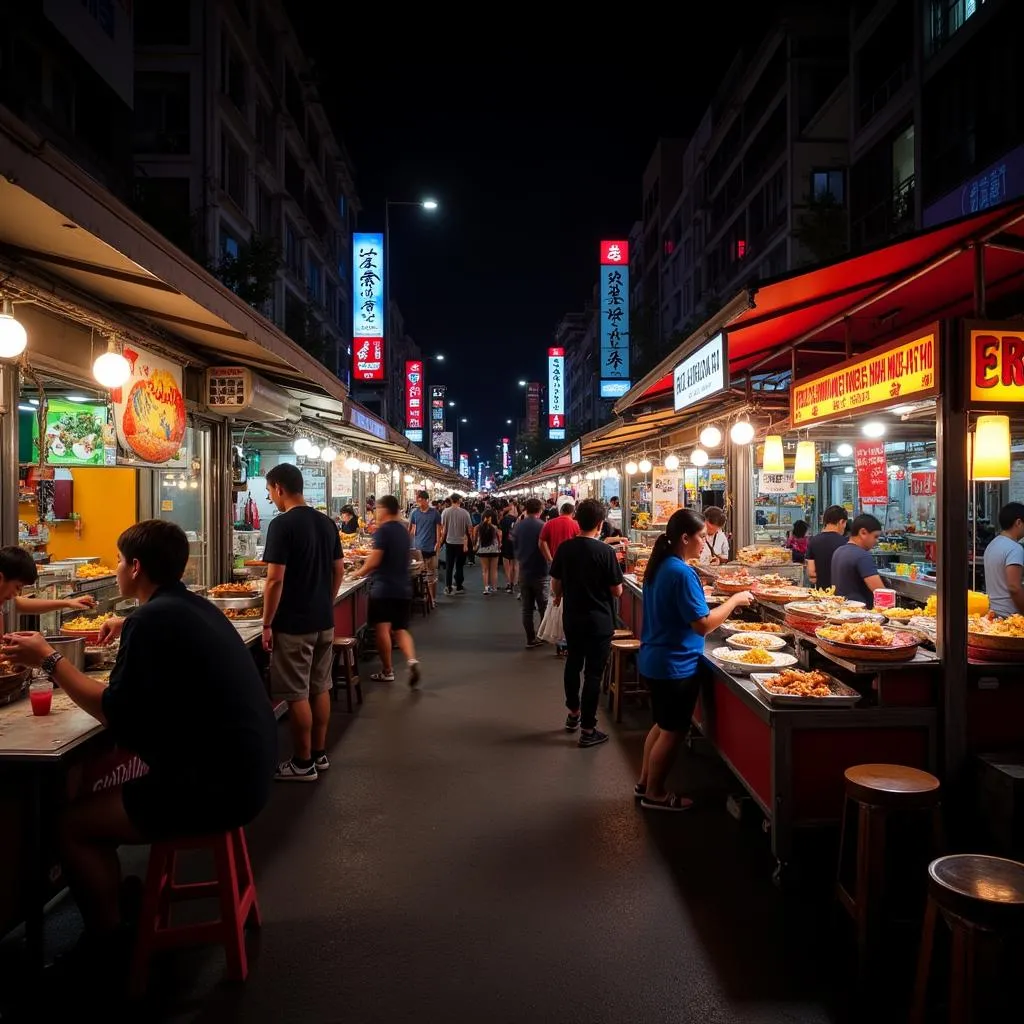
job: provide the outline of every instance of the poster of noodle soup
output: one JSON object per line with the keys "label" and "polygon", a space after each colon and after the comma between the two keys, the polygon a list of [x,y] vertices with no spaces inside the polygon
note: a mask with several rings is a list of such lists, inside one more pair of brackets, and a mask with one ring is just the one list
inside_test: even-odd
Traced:
{"label": "poster of noodle soup", "polygon": [[185,458],[186,409],[183,392],[181,367],[160,356],[133,345],[126,344],[122,351],[132,370],[129,380],[120,388],[111,390],[117,438],[126,453],[135,460],[154,465],[178,464]]}

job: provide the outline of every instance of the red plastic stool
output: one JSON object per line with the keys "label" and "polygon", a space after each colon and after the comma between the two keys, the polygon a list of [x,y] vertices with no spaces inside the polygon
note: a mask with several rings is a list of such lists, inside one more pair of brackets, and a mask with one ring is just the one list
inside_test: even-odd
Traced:
{"label": "red plastic stool", "polygon": [[[239,828],[227,832],[157,843],[152,846],[132,966],[131,989],[133,994],[143,994],[147,984],[150,960],[153,954],[161,950],[206,944],[222,944],[225,950],[229,980],[244,981],[248,972],[244,930],[248,926],[259,927],[261,923],[254,881],[243,829]],[[174,879],[176,854],[199,849],[210,849],[214,856],[216,878],[193,883],[177,883]],[[171,906],[176,902],[213,898],[219,899],[220,915],[216,920],[196,924],[170,925]]]}

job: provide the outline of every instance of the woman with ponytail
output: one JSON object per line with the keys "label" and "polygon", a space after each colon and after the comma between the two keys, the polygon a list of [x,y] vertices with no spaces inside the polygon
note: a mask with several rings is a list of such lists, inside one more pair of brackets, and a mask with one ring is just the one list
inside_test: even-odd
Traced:
{"label": "woman with ponytail", "polygon": [[643,625],[639,663],[641,678],[650,691],[654,724],[645,741],[642,770],[634,791],[644,809],[678,811],[689,809],[693,801],[665,791],[665,781],[673,765],[680,741],[689,727],[696,701],[699,696],[704,637],[724,622],[739,607],[747,607],[753,600],[748,592],[733,596],[713,611],[709,610],[699,577],[686,560],[699,558],[707,536],[703,517],[689,509],[680,509],[671,516],[665,532],[657,539],[645,572],[643,592]]}

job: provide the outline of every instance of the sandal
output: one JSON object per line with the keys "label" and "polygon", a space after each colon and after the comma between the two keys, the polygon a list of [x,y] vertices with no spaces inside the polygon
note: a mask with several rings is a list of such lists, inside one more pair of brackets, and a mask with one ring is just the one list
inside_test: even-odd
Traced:
{"label": "sandal", "polygon": [[690,799],[670,792],[663,800],[653,800],[644,795],[641,799],[641,807],[648,810],[661,811],[685,811],[692,808],[694,802]]}
{"label": "sandal", "polygon": [[378,672],[370,675],[370,680],[374,682],[395,682],[395,677],[394,673],[388,673]]}

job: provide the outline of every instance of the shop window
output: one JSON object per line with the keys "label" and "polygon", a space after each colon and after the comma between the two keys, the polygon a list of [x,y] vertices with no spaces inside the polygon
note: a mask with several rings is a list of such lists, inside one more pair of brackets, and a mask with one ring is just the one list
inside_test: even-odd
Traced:
{"label": "shop window", "polygon": [[230,197],[241,211],[246,211],[247,189],[247,162],[243,151],[227,132],[222,130],[221,141],[221,170],[220,181],[221,187]]}
{"label": "shop window", "polygon": [[829,200],[839,205],[843,205],[845,201],[845,178],[843,170],[830,170],[826,169],[811,171],[811,199],[819,202]]}
{"label": "shop window", "polygon": [[185,155],[190,152],[190,74],[153,71],[137,71],[134,80],[134,129],[133,146],[135,152],[145,154],[155,153]]}
{"label": "shop window", "polygon": [[913,180],[915,173],[914,144],[915,136],[914,125],[913,124],[897,136],[892,145],[892,167],[893,171],[892,182],[894,190],[897,190],[907,182]]}

